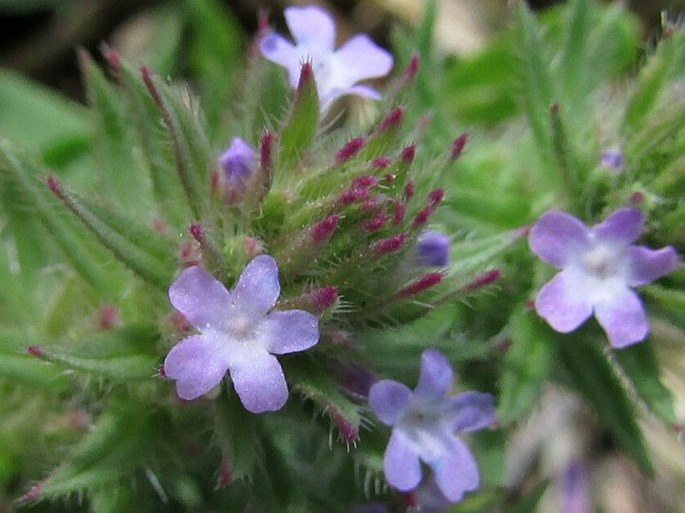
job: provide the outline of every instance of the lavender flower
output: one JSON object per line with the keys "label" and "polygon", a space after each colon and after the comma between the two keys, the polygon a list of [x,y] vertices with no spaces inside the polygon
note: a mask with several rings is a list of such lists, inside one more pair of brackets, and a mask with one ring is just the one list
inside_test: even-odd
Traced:
{"label": "lavender flower", "polygon": [[381,380],[372,386],[369,393],[369,405],[381,421],[393,428],[384,459],[385,476],[389,484],[402,491],[414,490],[419,484],[422,477],[421,460],[432,469],[437,486],[446,499],[452,502],[461,500],[465,492],[475,490],[479,485],[479,476],[476,461],[469,449],[454,433],[478,430],[491,425],[495,420],[494,399],[489,393],[468,392],[453,396],[447,396],[453,380],[453,371],[447,358],[440,352],[429,348],[422,353],[419,383],[413,392],[403,384],[392,380]]}
{"label": "lavender flower", "polygon": [[421,233],[417,240],[415,248],[417,261],[420,265],[428,267],[444,267],[448,265],[450,261],[450,238],[446,235],[436,231],[428,230]]}
{"label": "lavender flower", "polygon": [[644,229],[644,216],[640,210],[625,208],[613,213],[601,224],[588,228],[578,219],[564,212],[550,211],[543,215],[531,230],[529,238],[530,247],[543,261],[561,270],[538,294],[535,304],[537,312],[557,331],[565,333],[576,329],[594,313],[613,347],[623,347],[643,340],[648,334],[649,324],[639,296],[630,288],[647,284],[673,271],[678,263],[677,254],[671,246],[656,250],[632,244]]}
{"label": "lavender flower", "polygon": [[393,58],[388,52],[377,46],[367,35],[356,35],[337,50],[334,49],[335,39],[335,27],[333,18],[327,11],[316,6],[286,8],[284,12],[287,24],[295,40],[295,44],[275,33],[269,33],[262,39],[260,47],[262,53],[267,59],[280,65],[287,69],[291,86],[297,87],[301,66],[306,60],[312,64],[322,111],[327,111],[333,101],[343,95],[354,94],[375,99],[381,98],[379,92],[370,87],[356,84],[363,80],[383,76],[389,73],[393,65]]}
{"label": "lavender flower", "polygon": [[186,317],[188,321],[200,333],[188,337],[172,348],[165,360],[164,371],[166,376],[177,381],[177,393],[182,399],[191,400],[207,392],[220,383],[228,370],[237,393],[246,409],[254,413],[279,410],[288,398],[287,384],[280,364],[275,356],[305,350],[316,344],[319,338],[318,319],[313,315],[302,310],[271,311],[280,293],[277,263],[270,255],[258,255],[246,266],[237,283],[230,292],[206,270],[196,266],[184,270],[169,289],[171,304]]}
{"label": "lavender flower", "polygon": [[623,154],[620,149],[616,148],[607,148],[602,151],[600,157],[600,161],[601,165],[615,172],[615,173],[619,173],[623,170],[624,164],[623,158]]}
{"label": "lavender flower", "polygon": [[234,137],[230,146],[220,157],[219,162],[223,172],[221,178],[222,187],[224,191],[224,195],[228,203],[235,203],[242,196],[248,181],[251,177],[255,169],[256,159],[256,150],[239,137]]}

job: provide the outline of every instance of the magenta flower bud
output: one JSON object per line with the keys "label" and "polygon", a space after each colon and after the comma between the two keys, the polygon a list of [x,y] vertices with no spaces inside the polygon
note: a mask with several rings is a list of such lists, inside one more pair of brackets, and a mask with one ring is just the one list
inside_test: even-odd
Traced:
{"label": "magenta flower bud", "polygon": [[403,247],[407,238],[407,234],[401,232],[400,234],[374,242],[371,246],[371,250],[375,255],[380,256],[392,253],[397,251]]}
{"label": "magenta flower bud", "polygon": [[365,143],[365,139],[362,137],[357,137],[347,142],[336,154],[336,163],[340,164],[348,160],[357,154],[363,147]]}
{"label": "magenta flower bud", "polygon": [[415,158],[416,150],[416,145],[411,145],[404,148],[401,153],[400,158],[404,163],[411,164]]}
{"label": "magenta flower bud", "polygon": [[411,58],[409,63],[403,74],[403,78],[406,80],[410,80],[416,77],[417,73],[418,74],[420,62],[419,56],[415,54]]}
{"label": "magenta flower bud", "polygon": [[451,159],[456,160],[460,157],[466,144],[469,136],[466,132],[458,137],[454,140],[451,146]]}
{"label": "magenta flower bud", "polygon": [[372,161],[371,167],[374,169],[384,169],[388,167],[389,167],[392,162],[390,158],[385,156],[380,156],[382,157],[378,157]]}
{"label": "magenta flower bud", "polygon": [[435,272],[437,273],[429,273],[422,276],[406,287],[397,292],[396,295],[399,298],[407,298],[420,293],[438,284],[443,280],[443,273]]}
{"label": "magenta flower bud", "polygon": [[446,235],[437,231],[427,230],[422,233],[418,238],[415,248],[416,255],[416,259],[419,265],[427,267],[444,267],[450,264],[450,249],[451,245],[450,238]]}
{"label": "magenta flower bud", "polygon": [[392,221],[394,225],[397,225],[403,221],[406,215],[406,204],[399,202],[395,204],[395,209],[393,213]]}
{"label": "magenta flower bud", "polygon": [[467,290],[471,291],[476,290],[491,284],[498,280],[501,276],[501,271],[498,269],[493,269],[488,271],[487,271],[474,279],[474,280],[467,285]]}
{"label": "magenta flower bud", "polygon": [[337,202],[340,207],[344,207],[365,199],[368,197],[369,193],[367,189],[348,189],[342,193],[339,197]]}
{"label": "magenta flower bud", "polygon": [[308,84],[308,82],[314,79],[314,75],[311,62],[305,61],[301,66],[299,78],[298,83],[296,90],[296,95],[301,95]]}
{"label": "magenta flower bud", "polygon": [[273,133],[267,132],[262,136],[260,143],[260,166],[263,170],[267,170],[271,168],[272,162],[272,149],[275,137]]}
{"label": "magenta flower bud", "polygon": [[313,302],[313,308],[317,314],[329,309],[335,305],[338,300],[338,296],[337,287],[333,286],[328,286],[313,291],[311,295]]}
{"label": "magenta flower bud", "polygon": [[364,175],[356,178],[352,181],[350,189],[370,189],[378,184],[378,179],[373,176]]}
{"label": "magenta flower bud", "polygon": [[445,190],[441,188],[433,190],[429,193],[428,198],[428,206],[435,209],[444,198]]}
{"label": "magenta flower bud", "polygon": [[388,219],[385,212],[381,212],[373,218],[363,221],[361,224],[362,229],[370,233],[373,233],[380,230],[385,227]]}
{"label": "magenta flower bud", "polygon": [[315,244],[320,244],[328,241],[337,228],[340,217],[338,214],[333,214],[313,226],[310,231],[311,239]]}
{"label": "magenta flower bud", "polygon": [[398,126],[401,122],[403,118],[404,110],[402,107],[397,107],[392,110],[380,124],[377,131],[378,133],[382,133],[394,127]]}
{"label": "magenta flower bud", "polygon": [[409,199],[414,196],[415,185],[413,181],[408,181],[404,188],[404,195],[405,199]]}

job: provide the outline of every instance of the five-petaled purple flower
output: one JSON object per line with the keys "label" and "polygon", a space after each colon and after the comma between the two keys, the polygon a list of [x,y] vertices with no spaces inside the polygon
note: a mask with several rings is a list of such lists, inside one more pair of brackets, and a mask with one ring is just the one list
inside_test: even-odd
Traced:
{"label": "five-petaled purple flower", "polygon": [[221,382],[228,371],[236,391],[246,409],[254,413],[279,410],[288,398],[288,390],[282,368],[275,355],[303,351],[315,345],[319,339],[318,318],[302,310],[271,311],[280,294],[277,263],[270,255],[258,255],[246,266],[237,283],[230,292],[205,269],[195,266],[184,270],[170,287],[169,297],[172,304],[199,333],[185,339],[171,349],[164,362],[164,372],[166,376],[177,381],[177,392],[182,399],[191,400],[209,391]]}
{"label": "five-petaled purple flower", "polygon": [[589,228],[576,218],[564,212],[552,211],[545,213],[532,228],[529,237],[530,247],[543,261],[562,270],[540,290],[535,302],[536,311],[557,331],[565,333],[575,330],[594,313],[599,323],[605,331],[612,346],[623,347],[643,340],[648,335],[649,325],[640,297],[630,288],[647,284],[673,271],[678,264],[677,254],[671,246],[656,250],[632,244],[644,230],[644,214],[637,209],[623,208],[613,213],[602,223]]}
{"label": "five-petaled purple flower", "polygon": [[445,234],[431,230],[426,230],[420,234],[417,240],[415,248],[416,256],[419,265],[430,267],[446,267],[450,262],[450,238]]}
{"label": "five-petaled purple flower", "polygon": [[479,475],[476,461],[466,444],[456,436],[456,432],[467,432],[485,428],[495,423],[495,410],[493,396],[487,393],[469,392],[447,397],[453,381],[453,371],[447,358],[440,352],[434,349],[427,349],[422,353],[419,383],[413,392],[405,385],[392,380],[381,380],[372,386],[369,393],[369,405],[382,422],[393,427],[384,458],[384,470],[388,483],[401,491],[415,490],[422,479],[421,460],[431,468],[438,488],[449,501],[454,502],[461,500],[465,492],[477,489],[479,485]]}
{"label": "five-petaled purple flower", "polygon": [[393,65],[393,58],[387,51],[379,47],[366,35],[356,35],[337,50],[334,49],[335,41],[335,27],[334,20],[328,12],[316,6],[286,8],[284,12],[287,24],[295,40],[295,45],[278,34],[271,32],[262,39],[260,47],[262,53],[267,59],[280,65],[287,69],[291,86],[296,87],[299,79],[301,67],[304,62],[311,62],[317,86],[322,112],[326,112],[334,100],[343,95],[354,94],[375,99],[380,98],[380,94],[374,88],[356,84],[363,80],[384,76],[389,73]]}

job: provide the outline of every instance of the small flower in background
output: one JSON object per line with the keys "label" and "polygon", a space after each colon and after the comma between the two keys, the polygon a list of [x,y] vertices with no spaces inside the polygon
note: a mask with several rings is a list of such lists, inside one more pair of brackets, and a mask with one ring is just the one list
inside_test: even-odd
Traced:
{"label": "small flower in background", "polygon": [[375,99],[380,99],[380,93],[369,86],[357,85],[360,81],[387,75],[393,67],[393,59],[390,53],[379,47],[366,35],[356,35],[335,51],[335,27],[333,18],[327,11],[316,6],[290,7],[284,11],[287,24],[295,40],[295,45],[275,32],[269,33],[262,39],[260,47],[262,53],[267,59],[287,68],[290,84],[297,88],[301,67],[304,62],[311,62],[314,72],[322,112],[327,111],[333,101],[342,96],[352,94]]}
{"label": "small flower in background", "polygon": [[304,351],[319,341],[318,318],[303,310],[270,311],[280,295],[277,263],[270,255],[259,255],[246,266],[237,283],[230,292],[208,272],[200,267],[191,267],[182,272],[169,289],[169,297],[172,304],[199,333],[185,339],[171,349],[164,362],[164,372],[166,376],[177,381],[177,393],[183,399],[192,400],[209,391],[220,383],[228,370],[237,393],[246,409],[254,413],[279,410],[285,403],[288,396],[287,384],[280,364],[275,355]]}
{"label": "small flower in background", "polygon": [[656,250],[632,244],[644,229],[644,214],[636,209],[623,208],[613,213],[602,223],[589,228],[576,218],[564,212],[552,211],[545,213],[531,229],[528,241],[533,252],[545,262],[561,270],[538,294],[535,303],[536,311],[557,331],[564,333],[573,331],[586,321],[593,313],[605,331],[612,346],[623,347],[643,340],[648,335],[649,325],[641,300],[631,288],[647,284],[673,271],[678,263],[677,254],[671,246]]}
{"label": "small flower in background", "polygon": [[454,502],[461,501],[465,492],[476,490],[479,485],[479,477],[476,461],[466,444],[456,436],[456,432],[468,432],[485,428],[495,422],[495,409],[493,396],[486,393],[468,392],[453,396],[447,396],[453,382],[453,371],[447,358],[434,348],[422,352],[419,382],[413,392],[405,385],[392,380],[381,380],[372,386],[369,393],[369,405],[382,422],[393,427],[384,459],[385,476],[389,484],[402,491],[416,490],[422,479],[421,460],[432,469],[437,487],[447,500]]}
{"label": "small flower in background", "polygon": [[621,150],[617,148],[607,148],[602,151],[600,155],[600,164],[604,167],[616,173],[619,173],[623,170],[624,164],[623,154]]}
{"label": "small flower in background", "polygon": [[579,462],[576,462],[569,465],[563,475],[562,490],[562,494],[563,513],[591,513],[593,510],[591,502],[591,493],[588,473],[585,465]]}
{"label": "small flower in background", "polygon": [[220,181],[226,203],[233,204],[240,200],[243,194],[248,181],[252,176],[254,172],[256,164],[256,150],[239,137],[234,137],[230,146],[221,156],[219,160],[222,172]]}
{"label": "small flower in background", "polygon": [[415,248],[416,258],[419,265],[427,267],[444,267],[450,264],[450,248],[451,244],[449,236],[439,232],[430,230],[426,230],[420,234],[417,240]]}

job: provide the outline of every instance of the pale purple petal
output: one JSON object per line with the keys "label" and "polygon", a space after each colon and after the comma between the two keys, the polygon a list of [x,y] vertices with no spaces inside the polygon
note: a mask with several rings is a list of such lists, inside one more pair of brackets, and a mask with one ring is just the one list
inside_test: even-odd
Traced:
{"label": "pale purple petal", "polygon": [[361,84],[359,85],[355,85],[349,88],[343,93],[341,95],[346,94],[356,95],[377,100],[381,99],[382,97],[381,93],[376,89],[366,85]]}
{"label": "pale purple petal", "polygon": [[393,58],[391,54],[377,45],[366,34],[360,34],[351,38],[335,52],[336,65],[336,74],[341,85],[351,85],[362,80],[385,76],[390,72],[393,66]]}
{"label": "pale purple petal", "polygon": [[454,420],[452,427],[455,432],[469,432],[482,429],[490,426],[494,424],[496,420],[496,411],[493,397],[490,393],[470,392],[466,392],[453,397],[449,398],[449,409],[453,416]]}
{"label": "pale purple petal", "polygon": [[178,396],[186,400],[192,400],[206,393],[219,384],[225,375],[228,367],[225,355],[225,341],[216,333],[210,332],[188,337],[173,347],[166,357],[164,364],[164,373],[168,378],[176,380]]}
{"label": "pale purple petal", "polygon": [[538,314],[542,317],[557,331],[564,333],[573,331],[592,315],[592,308],[589,291],[583,291],[576,277],[570,273],[562,271],[543,287],[536,298],[535,307]]}
{"label": "pale purple petal", "polygon": [[305,350],[315,345],[319,339],[318,318],[311,313],[300,310],[289,310],[285,311],[274,311],[269,313],[259,328],[261,334],[268,342],[268,351],[273,354],[283,354],[301,351]]}
{"label": "pale purple petal", "polygon": [[547,263],[557,268],[562,268],[584,248],[587,247],[589,232],[586,226],[576,218],[564,212],[556,211],[551,211],[542,215],[538,221],[531,230],[529,236],[529,243],[531,250]]}
{"label": "pale purple petal", "polygon": [[316,47],[322,51],[333,51],[335,42],[335,26],[334,21],[330,14],[325,10],[317,6],[308,6],[306,7],[289,7],[284,10],[285,19],[292,35],[298,45],[302,44],[307,46]]}
{"label": "pale purple petal", "polygon": [[219,160],[225,176],[229,182],[234,183],[244,182],[251,176],[255,168],[255,161],[256,153],[254,149],[239,137],[234,137],[230,146],[221,156]]}
{"label": "pale purple petal", "polygon": [[384,457],[384,471],[387,482],[392,486],[401,491],[407,491],[412,490],[417,487],[421,479],[421,469],[419,459],[411,443],[402,432],[393,429]]}
{"label": "pale purple petal", "polygon": [[278,267],[274,258],[268,255],[258,255],[244,269],[237,283],[231,292],[233,307],[236,311],[255,320],[263,316],[275,305],[280,293],[280,286],[278,278]]}
{"label": "pale purple petal", "polygon": [[445,396],[451,387],[453,379],[453,371],[449,361],[440,351],[433,349],[426,349],[421,356],[421,368],[419,381],[414,392],[419,395],[438,398]]}
{"label": "pale purple petal", "polygon": [[449,501],[456,502],[461,500],[465,492],[476,490],[479,485],[479,475],[476,461],[470,450],[460,439],[452,439],[448,450],[443,454],[441,459],[431,464],[430,465],[434,472],[436,482],[440,490]]}
{"label": "pale purple petal", "polygon": [[613,213],[603,222],[595,226],[591,229],[593,236],[602,241],[609,241],[627,245],[633,242],[639,237],[643,230],[644,226],[644,215],[639,209],[623,208]]}
{"label": "pale purple petal", "polygon": [[188,321],[193,327],[200,329],[211,327],[215,329],[222,329],[223,321],[231,303],[231,295],[222,283],[201,267],[193,266],[183,271],[169,288],[169,298],[172,305],[185,316]]}
{"label": "pale purple petal", "polygon": [[390,426],[394,425],[406,409],[409,403],[412,393],[410,389],[405,385],[392,380],[381,380],[370,387],[368,400],[370,408],[383,423]]}
{"label": "pale purple petal", "polygon": [[450,238],[445,234],[437,231],[427,230],[420,234],[417,240],[415,248],[417,258],[419,265],[430,267],[443,267],[448,265],[450,261]]}
{"label": "pale purple petal", "polygon": [[649,331],[649,324],[641,301],[635,292],[627,287],[617,292],[610,298],[595,305],[595,315],[598,321],[605,331],[612,346],[619,348],[641,341],[646,337]]}
{"label": "pale purple petal", "polygon": [[634,287],[648,284],[663,276],[668,274],[674,270],[678,264],[678,256],[674,248],[670,247],[666,247],[658,250],[652,250],[648,248],[640,246],[632,246],[627,249],[628,254],[627,263],[629,267],[628,285]]}
{"label": "pale purple petal", "polygon": [[232,362],[229,371],[236,391],[244,407],[252,413],[261,413],[267,411],[275,411],[281,409],[287,400],[288,396],[288,389],[282,368],[276,357],[264,351],[256,349],[253,351],[244,353],[238,361]]}
{"label": "pale purple petal", "polygon": [[299,80],[300,70],[302,63],[302,57],[296,47],[288,40],[276,33],[272,32],[262,38],[260,45],[260,49],[263,56],[267,59],[286,68],[289,76],[289,81],[292,87],[296,87]]}

